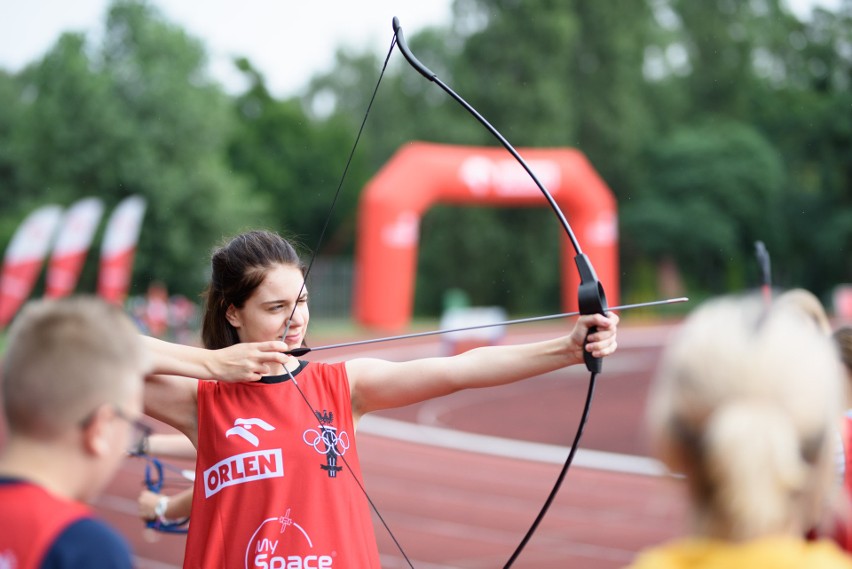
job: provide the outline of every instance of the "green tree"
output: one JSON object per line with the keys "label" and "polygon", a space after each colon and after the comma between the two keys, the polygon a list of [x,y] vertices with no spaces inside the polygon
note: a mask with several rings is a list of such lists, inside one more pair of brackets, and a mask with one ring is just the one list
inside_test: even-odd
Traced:
{"label": "green tree", "polygon": [[21,207],[20,202],[23,197],[17,171],[18,157],[20,151],[17,146],[16,133],[19,129],[19,124],[21,113],[21,86],[18,78],[0,70],[0,211],[5,213],[0,218],[0,243],[8,243],[21,217],[25,212]]}
{"label": "green tree", "polygon": [[[632,178],[629,173],[649,134],[642,96],[642,43],[650,14],[644,4],[626,6],[613,2],[573,2],[569,5],[543,0],[524,2],[510,1],[458,0],[454,5],[454,19],[450,30],[432,29],[406,38],[419,59],[474,106],[516,146],[575,146],[585,151],[609,182],[628,195]],[[439,309],[444,289],[463,286],[476,302],[498,302],[518,311],[539,311],[558,307],[558,225],[547,209],[490,210],[441,207],[430,212],[423,221],[417,307],[426,313]],[[369,124],[372,147],[371,163],[379,167],[401,143],[414,139],[489,146],[497,144],[490,134],[445,94],[404,63],[401,69],[393,67],[385,79]],[[364,79],[356,89],[357,77],[376,76],[381,61],[373,57],[353,58],[340,54],[335,72],[313,83],[308,104],[323,95],[339,102],[357,95],[364,98],[372,91]],[[623,18],[610,18],[616,7]]]}
{"label": "green tree", "polygon": [[[781,184],[767,205],[766,219],[753,226],[762,229],[755,237],[766,241],[773,256],[777,283],[781,286],[804,286],[824,295],[835,283],[850,279],[850,191],[849,166],[850,146],[850,52],[850,7],[834,12],[818,9],[810,20],[799,21],[777,0],[756,2],[660,0],[651,3],[659,26],[647,51],[646,70],[653,114],[658,118],[663,141],[696,127],[718,141],[723,134],[711,135],[712,125],[734,121],[749,125],[781,158]],[[733,251],[726,263],[712,256],[705,257],[708,266],[703,269],[687,261],[687,247],[696,237],[668,241],[681,231],[688,236],[690,228],[682,226],[664,196],[655,194],[657,182],[683,169],[679,177],[686,179],[695,168],[675,161],[659,163],[659,144],[651,143],[648,167],[636,169],[645,191],[638,198],[622,203],[623,234],[622,257],[627,271],[637,274],[650,255],[659,261],[664,243],[670,243],[670,254],[680,259],[695,289],[723,292],[742,282],[743,278],[700,278],[713,272],[744,274]],[[729,235],[729,245],[717,244],[718,251],[735,244],[744,258],[752,253],[748,239],[733,239],[733,235],[749,236],[753,222],[726,208],[707,214],[709,239],[721,242]],[[699,183],[694,191],[709,191]],[[661,227],[664,240],[652,227]]]}
{"label": "green tree", "polygon": [[[450,27],[424,30],[407,38],[416,55],[518,146],[573,146],[584,152],[618,197],[622,224],[622,288],[628,297],[651,288],[656,265],[675,259],[693,295],[748,286],[754,239],[769,245],[778,284],[825,292],[852,274],[852,88],[852,7],[848,0],[837,11],[819,10],[803,22],[786,11],[782,0],[733,1],[650,0],[628,3],[611,0],[455,0]],[[46,201],[66,203],[85,195],[100,195],[110,207],[132,192],[144,195],[150,204],[138,254],[135,291],[140,293],[151,279],[165,280],[173,291],[196,292],[201,285],[211,242],[247,226],[268,226],[295,236],[310,249],[316,244],[358,128],[372,96],[385,53],[338,51],[336,68],[314,78],[303,98],[278,100],[267,91],[261,76],[246,60],[238,64],[251,82],[245,93],[231,99],[207,76],[204,47],[142,0],[118,0],[110,7],[103,43],[90,46],[84,36],[66,33],[44,58],[17,75],[0,74],[0,237],[9,233],[28,209]],[[446,288],[464,288],[476,304],[502,304],[514,312],[549,310],[558,306],[558,226],[547,209],[496,209],[438,206],[423,218],[417,309],[424,314],[438,311]],[[415,72],[396,51],[391,58],[330,223],[321,254],[350,253],[359,190],[401,145],[411,140],[495,146],[493,138],[444,92]]]}
{"label": "green tree", "polygon": [[764,240],[771,251],[780,249],[784,213],[779,208],[785,185],[783,164],[775,148],[756,129],[741,123],[725,122],[684,128],[663,139],[653,147],[649,155],[651,175],[648,184],[633,207],[622,215],[622,243],[626,255],[645,260],[651,259],[656,265],[672,257],[676,261],[692,290],[721,292],[746,288],[755,282],[749,280],[754,241]]}
{"label": "green tree", "polygon": [[836,283],[852,281],[852,133],[852,50],[852,4],[847,2],[838,12],[816,9],[810,20],[795,27],[786,43],[777,50],[777,67],[783,69],[785,81],[781,88],[774,82],[764,86],[759,95],[762,104],[755,106],[756,119],[780,149],[788,169],[788,185],[784,199],[786,233],[789,249],[785,251],[785,276],[789,282],[826,294]]}
{"label": "green tree", "polygon": [[644,49],[652,32],[652,13],[645,2],[624,3],[613,0],[574,0],[570,2],[500,0],[460,0],[455,4],[456,28],[469,30],[457,69],[460,84],[483,111],[519,146],[573,146],[584,152],[619,196],[629,194],[633,187],[631,172],[645,143],[650,140],[653,124],[645,97],[643,66]]}
{"label": "green tree", "polygon": [[323,239],[322,247],[325,253],[351,252],[357,195],[355,190],[368,176],[362,155],[356,154],[343,183],[337,203],[332,206],[354,139],[354,129],[340,113],[322,118],[310,118],[299,99],[277,100],[268,92],[261,74],[244,58],[236,63],[249,79],[249,88],[234,101],[238,125],[229,142],[229,156],[232,167],[250,182],[253,191],[267,200],[275,228],[297,239],[308,249],[319,244],[321,230],[328,222],[330,231]]}
{"label": "green tree", "polygon": [[22,190],[35,199],[48,199],[67,204],[89,192],[101,193],[114,180],[109,167],[104,168],[105,157],[113,151],[113,146],[118,140],[121,117],[107,77],[95,70],[86,51],[85,37],[78,34],[64,34],[42,60],[23,72],[21,78],[24,86],[19,104],[21,114],[13,137],[20,152],[15,169]]}
{"label": "green tree", "polygon": [[116,189],[123,193],[140,193],[150,199],[145,228],[148,236],[140,243],[138,273],[143,280],[158,279],[185,293],[197,292],[203,280],[210,244],[248,224],[268,225],[268,201],[249,191],[244,181],[231,173],[226,161],[227,144],[232,122],[229,101],[208,76],[203,46],[179,27],[169,23],[150,5],[132,0],[118,0],[109,12],[101,57],[103,68],[120,103],[122,118],[129,134],[121,154],[114,156],[119,177]]}
{"label": "green tree", "polygon": [[[199,42],[168,22],[146,2],[119,0],[110,7],[102,45],[87,46],[83,35],[65,34],[42,60],[30,66],[21,76],[20,116],[13,138],[18,149],[14,171],[21,190],[34,200],[65,203],[90,194],[103,198],[109,209],[131,193],[147,197],[148,206],[138,249],[133,290],[142,293],[153,279],[166,282],[172,290],[193,294],[200,290],[211,242],[250,223],[265,223],[266,204],[262,197],[249,192],[244,181],[230,172],[226,162],[226,142],[232,123],[228,99],[206,75],[204,50]],[[90,279],[80,284],[92,291],[93,270],[88,271]]]}

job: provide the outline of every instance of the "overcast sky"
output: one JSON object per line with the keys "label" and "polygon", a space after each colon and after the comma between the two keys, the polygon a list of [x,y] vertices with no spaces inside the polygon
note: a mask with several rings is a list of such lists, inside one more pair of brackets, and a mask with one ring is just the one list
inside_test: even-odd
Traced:
{"label": "overcast sky", "polygon": [[[392,36],[391,20],[397,15],[408,36],[424,27],[449,22],[451,0],[362,0],[358,1],[328,0],[151,0],[169,20],[179,24],[206,44],[211,60],[211,73],[233,92],[241,87],[230,63],[231,56],[244,55],[263,73],[272,92],[279,96],[293,95],[304,86],[312,75],[330,69],[336,47],[370,48],[383,54],[389,46]],[[0,68],[15,72],[42,56],[64,31],[84,31],[91,38],[96,38],[102,29],[109,0],[0,0]],[[836,7],[840,0],[787,0],[798,15],[805,16],[813,3]]]}
{"label": "overcast sky", "polygon": [[[233,55],[244,55],[265,75],[270,89],[278,95],[290,95],[305,85],[311,76],[332,67],[336,47],[342,46],[386,52],[392,38],[392,17],[397,16],[408,36],[426,26],[442,24],[449,22],[451,0],[420,0],[416,1],[372,0],[351,1],[331,0],[151,0],[152,4],[160,9],[167,19],[178,24],[206,44],[213,75],[233,88],[237,77],[230,62]],[[42,56],[64,31],[85,31],[90,38],[99,37],[110,0],[0,0],[0,68],[15,71]]]}

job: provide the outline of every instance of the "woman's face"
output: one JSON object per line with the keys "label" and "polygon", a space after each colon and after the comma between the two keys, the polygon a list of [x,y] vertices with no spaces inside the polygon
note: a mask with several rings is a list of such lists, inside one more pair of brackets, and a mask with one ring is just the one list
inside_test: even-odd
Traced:
{"label": "woman's face", "polygon": [[[290,349],[300,347],[305,336],[309,319],[306,289],[302,289],[303,276],[299,268],[293,265],[276,265],[267,272],[264,279],[251,296],[247,300],[242,308],[229,307],[226,314],[228,320],[236,329],[241,342],[255,342],[281,339],[286,329],[286,335],[283,339]],[[292,321],[288,330],[286,325],[292,313]]]}

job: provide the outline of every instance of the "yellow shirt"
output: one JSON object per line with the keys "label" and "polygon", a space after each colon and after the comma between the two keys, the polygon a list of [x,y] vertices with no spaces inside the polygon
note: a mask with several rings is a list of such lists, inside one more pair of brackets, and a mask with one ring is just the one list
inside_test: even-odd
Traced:
{"label": "yellow shirt", "polygon": [[852,558],[840,550],[833,542],[825,540],[809,542],[791,537],[772,537],[744,543],[736,543],[706,539],[685,539],[641,552],[629,569],[793,569],[852,569]]}

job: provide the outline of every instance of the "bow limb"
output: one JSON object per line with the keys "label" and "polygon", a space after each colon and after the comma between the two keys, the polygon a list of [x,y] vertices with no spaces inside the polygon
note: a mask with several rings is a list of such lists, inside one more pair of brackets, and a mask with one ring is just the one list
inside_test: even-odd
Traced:
{"label": "bow limb", "polygon": [[[578,291],[578,302],[581,314],[607,313],[607,304],[604,290],[589,259],[583,252],[569,223],[553,197],[526,162],[502,134],[485,119],[479,112],[441,80],[429,69],[418,60],[409,49],[398,19],[393,17],[393,27],[397,45],[405,58],[423,77],[436,84],[462,106],[488,130],[520,164],[538,187],[561,224],[575,251],[575,261],[580,279]],[[596,375],[602,370],[602,361],[584,350],[584,360],[591,374],[584,408],[571,449],[561,471],[552,489],[535,520],[503,568],[508,569],[519,556],[548,510],[560,487],[576,453],[589,412],[594,391]],[[587,335],[596,332],[594,327],[589,330]]]}
{"label": "bow limb", "polygon": [[[581,314],[607,313],[607,304],[605,292],[587,255],[583,252],[574,232],[562,211],[551,194],[528,164],[507,139],[471,105],[446,84],[438,78],[436,74],[418,60],[411,51],[408,46],[398,19],[393,17],[393,27],[397,45],[405,58],[422,76],[437,85],[461,105],[485,127],[520,164],[540,190],[570,241],[575,252],[575,261],[580,279],[578,291],[578,303]],[[600,373],[602,366],[601,358],[594,358],[589,352],[584,352],[584,357],[587,368],[594,373]],[[588,333],[592,333],[596,330],[592,329]]]}
{"label": "bow limb", "polygon": [[755,241],[755,251],[761,274],[761,290],[764,301],[768,306],[772,301],[772,290],[771,267],[771,261],[769,253],[765,245],[762,241]]}

